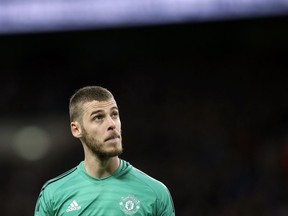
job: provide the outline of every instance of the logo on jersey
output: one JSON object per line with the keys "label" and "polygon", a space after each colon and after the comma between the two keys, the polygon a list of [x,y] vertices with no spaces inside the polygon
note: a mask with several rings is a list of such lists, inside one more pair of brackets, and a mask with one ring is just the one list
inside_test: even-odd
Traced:
{"label": "logo on jersey", "polygon": [[136,213],[140,208],[140,202],[137,198],[132,195],[129,195],[125,197],[121,197],[119,204],[120,207],[123,212],[128,215],[132,215]]}
{"label": "logo on jersey", "polygon": [[77,202],[74,200],[68,207],[66,211],[67,212],[75,211],[81,209],[81,205],[80,207]]}

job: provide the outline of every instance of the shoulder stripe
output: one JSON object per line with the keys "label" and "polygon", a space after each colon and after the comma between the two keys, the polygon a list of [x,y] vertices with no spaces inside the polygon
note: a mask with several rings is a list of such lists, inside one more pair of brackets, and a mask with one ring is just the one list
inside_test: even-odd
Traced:
{"label": "shoulder stripe", "polygon": [[43,186],[41,190],[42,191],[50,184],[59,180],[71,174],[76,170],[77,170],[77,167],[75,167],[67,171],[66,172],[59,175],[47,181]]}

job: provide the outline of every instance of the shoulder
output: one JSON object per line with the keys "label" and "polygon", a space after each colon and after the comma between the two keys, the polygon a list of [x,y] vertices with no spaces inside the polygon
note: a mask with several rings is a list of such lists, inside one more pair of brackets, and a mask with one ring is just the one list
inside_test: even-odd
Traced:
{"label": "shoulder", "polygon": [[133,168],[130,173],[135,177],[136,181],[137,181],[147,187],[148,187],[156,193],[162,193],[168,191],[168,189],[164,183],[157,179],[153,177],[148,174],[137,168],[133,167]]}
{"label": "shoulder", "polygon": [[76,166],[69,170],[51,179],[50,179],[43,184],[41,191],[48,190],[56,191],[59,187],[60,189],[62,185],[68,182],[73,178],[77,171],[78,167]]}
{"label": "shoulder", "polygon": [[168,188],[162,181],[158,180],[144,172],[134,167],[133,168],[130,172],[134,179],[134,180],[130,182],[139,182],[134,184],[142,185],[141,186],[141,190],[145,191],[145,195],[149,194],[156,198],[156,206],[164,212],[175,212],[173,201],[170,191]]}

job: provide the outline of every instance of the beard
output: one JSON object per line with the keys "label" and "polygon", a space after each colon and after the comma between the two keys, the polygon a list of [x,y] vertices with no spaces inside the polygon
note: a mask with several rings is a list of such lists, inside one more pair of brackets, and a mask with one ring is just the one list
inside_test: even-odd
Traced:
{"label": "beard", "polygon": [[106,150],[105,147],[105,143],[99,140],[92,136],[90,136],[84,128],[82,128],[83,132],[82,140],[83,142],[94,155],[100,158],[104,158],[103,159],[117,156],[121,155],[123,151],[122,144],[123,143],[120,143],[120,147],[118,147],[115,145],[112,150]]}

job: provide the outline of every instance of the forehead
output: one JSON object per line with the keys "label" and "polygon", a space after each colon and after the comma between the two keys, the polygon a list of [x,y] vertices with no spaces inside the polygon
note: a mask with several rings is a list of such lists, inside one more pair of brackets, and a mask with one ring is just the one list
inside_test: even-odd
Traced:
{"label": "forehead", "polygon": [[117,108],[117,105],[115,100],[113,99],[111,99],[107,101],[98,101],[94,100],[89,102],[84,103],[82,109],[83,107],[83,111],[86,113],[88,112],[89,113],[100,110],[107,111]]}

